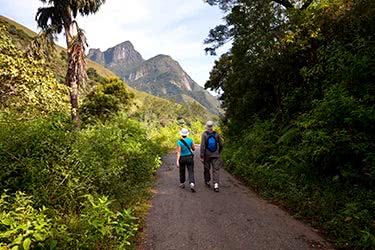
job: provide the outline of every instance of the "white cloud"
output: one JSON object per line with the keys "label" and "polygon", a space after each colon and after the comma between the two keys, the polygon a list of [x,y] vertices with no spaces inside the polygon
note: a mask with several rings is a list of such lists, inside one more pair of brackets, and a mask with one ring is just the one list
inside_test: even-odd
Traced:
{"label": "white cloud", "polygon": [[[211,7],[202,0],[139,0],[135,1],[113,0],[107,0],[97,14],[86,17],[79,17],[79,26],[86,31],[90,47],[104,50],[129,39],[138,51],[147,59],[158,54],[169,54],[180,63],[191,76],[195,80],[202,85],[207,80],[215,58],[205,55],[203,41],[206,37],[210,29],[221,22],[222,13],[216,7]],[[12,17],[23,24],[35,29],[36,25],[34,19],[37,8],[43,4],[37,0],[0,0],[1,14]],[[60,39],[60,44],[64,44],[64,39]]]}

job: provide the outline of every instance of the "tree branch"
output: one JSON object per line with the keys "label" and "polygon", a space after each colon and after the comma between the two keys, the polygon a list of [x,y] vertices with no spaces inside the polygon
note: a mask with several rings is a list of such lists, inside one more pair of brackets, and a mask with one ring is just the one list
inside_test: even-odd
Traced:
{"label": "tree branch", "polygon": [[[288,0],[272,0],[275,2],[283,6],[287,9],[293,9],[295,8],[293,4]],[[306,1],[301,8],[301,10],[304,10],[308,8],[314,0],[306,0]]]}
{"label": "tree branch", "polygon": [[294,6],[290,1],[286,0],[275,0],[273,1],[283,6],[287,9],[292,9],[296,8]]}
{"label": "tree branch", "polygon": [[301,10],[304,10],[308,8],[314,0],[307,0],[303,5],[301,8]]}

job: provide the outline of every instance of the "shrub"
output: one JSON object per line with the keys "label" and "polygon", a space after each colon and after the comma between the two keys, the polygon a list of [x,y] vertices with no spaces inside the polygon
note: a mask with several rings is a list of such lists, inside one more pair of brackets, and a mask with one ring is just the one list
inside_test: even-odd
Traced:
{"label": "shrub", "polygon": [[74,143],[77,132],[71,129],[70,122],[68,115],[60,114],[55,114],[47,119],[41,118],[30,120],[19,120],[11,114],[0,122],[0,165],[2,170],[0,174],[0,186],[1,190],[7,189],[12,192],[19,190],[26,191],[33,196],[35,204],[39,207],[50,204],[59,204],[62,206],[69,204],[78,196],[82,194],[78,192],[83,189],[80,185],[78,177],[75,173],[76,160],[73,154],[72,147]]}
{"label": "shrub", "polygon": [[93,191],[113,197],[120,200],[134,200],[137,192],[141,192],[150,180],[150,178],[159,166],[161,162],[160,157],[161,151],[160,146],[147,139],[146,132],[137,121],[126,118],[126,116],[119,116],[103,124],[99,123],[86,129],[81,132],[79,140],[75,145],[74,150],[79,153],[79,164],[77,167],[79,174],[85,181],[90,183]]}
{"label": "shrub", "polygon": [[313,108],[311,112],[302,116],[298,119],[297,124],[301,129],[302,142],[299,146],[306,150],[303,156],[305,160],[311,164],[312,170],[317,174],[328,176],[336,176],[350,183],[362,183],[375,184],[375,173],[371,167],[375,165],[372,157],[375,146],[373,138],[374,134],[375,112],[374,108],[351,96],[348,91],[339,85],[334,85],[328,89],[323,99],[314,101]]}
{"label": "shrub", "polygon": [[136,223],[136,217],[132,216],[132,209],[124,209],[123,211],[115,212],[110,208],[111,202],[106,196],[98,197],[90,195],[85,195],[86,200],[82,203],[82,210],[76,222],[69,225],[70,237],[64,241],[68,244],[64,246],[73,249],[129,249],[132,243],[132,241],[138,229],[138,225]]}
{"label": "shrub", "polygon": [[[151,183],[152,177],[161,162],[160,156],[162,152],[159,145],[147,139],[146,132],[139,122],[129,119],[124,114],[104,123],[99,122],[79,131],[72,129],[68,114],[55,114],[47,118],[23,120],[12,114],[8,114],[1,112],[0,119],[0,190],[8,189],[9,194],[15,193],[20,189],[29,196],[18,195],[15,202],[10,202],[8,196],[4,196],[0,206],[2,219],[8,224],[0,225],[0,232],[7,246],[25,245],[31,248],[46,249],[127,249],[132,242],[137,229],[136,221],[129,208],[135,207],[142,201]],[[25,233],[22,239],[17,237],[21,229],[34,230],[34,226],[43,230],[43,236],[30,237]],[[66,233],[56,237],[55,233],[66,229]],[[39,221],[43,227],[38,226]]]}
{"label": "shrub", "polygon": [[36,210],[33,206],[32,196],[28,196],[21,192],[17,192],[14,196],[10,196],[5,193],[0,197],[0,245],[1,249],[21,249],[25,250],[32,249],[56,249],[57,243],[56,238],[65,234],[64,232],[66,228],[64,225],[58,224],[56,222],[56,218],[52,218],[48,213],[46,206]]}
{"label": "shrub", "polygon": [[[261,195],[287,207],[298,217],[308,218],[314,226],[322,228],[327,232],[328,236],[335,240],[337,247],[345,249],[370,249],[374,244],[374,228],[375,212],[374,207],[375,193],[373,189],[373,176],[368,167],[367,159],[372,157],[371,142],[368,137],[362,137],[362,143],[358,143],[357,138],[336,125],[332,127],[326,125],[331,121],[335,122],[329,115],[325,118],[319,115],[320,110],[337,112],[341,111],[345,113],[349,110],[346,116],[356,123],[360,121],[359,117],[355,118],[359,106],[350,102],[345,94],[336,95],[328,91],[326,98],[317,102],[315,107],[311,114],[304,116],[293,126],[281,129],[271,120],[262,121],[257,120],[253,126],[241,134],[246,136],[231,137],[224,147],[223,158],[229,170],[236,175],[241,177],[258,191]],[[329,110],[322,108],[327,102],[331,103]]]}
{"label": "shrub", "polygon": [[82,119],[87,122],[97,119],[104,121],[109,119],[115,116],[118,112],[123,111],[123,112],[128,110],[131,104],[134,97],[134,94],[128,91],[126,87],[124,82],[118,79],[103,79],[102,82],[98,83],[94,90],[91,91],[84,100],[81,109]]}

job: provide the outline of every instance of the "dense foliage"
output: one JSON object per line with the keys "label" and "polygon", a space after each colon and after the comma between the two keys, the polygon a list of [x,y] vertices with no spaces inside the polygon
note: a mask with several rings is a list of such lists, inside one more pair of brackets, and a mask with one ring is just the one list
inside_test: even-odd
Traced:
{"label": "dense foliage", "polygon": [[4,26],[0,26],[0,107],[3,109],[16,109],[26,115],[31,112],[45,115],[51,112],[62,110],[67,110],[68,106],[68,100],[67,96],[68,90],[65,86],[58,84],[54,77],[52,72],[47,68],[44,61],[35,59],[25,53],[18,50],[12,41],[9,34]]}
{"label": "dense foliage", "polygon": [[93,90],[86,96],[81,107],[81,111],[82,119],[87,121],[92,118],[96,119],[105,120],[112,118],[117,113],[121,111],[127,111],[130,107],[134,94],[127,90],[124,82],[118,79],[104,79],[100,82],[97,82],[97,84]]}
{"label": "dense foliage", "polygon": [[[62,51],[59,58],[52,57],[47,65],[37,54],[23,52],[17,48],[9,33],[9,28],[1,29],[0,37],[1,91],[0,125],[0,249],[134,249],[137,235],[143,221],[142,217],[147,207],[145,200],[148,196],[155,172],[161,163],[160,157],[165,151],[175,147],[181,127],[189,127],[197,141],[206,113],[200,114],[200,107],[186,107],[170,101],[130,90],[120,79],[107,79],[91,68],[86,72],[89,78],[83,95],[82,106],[83,122],[81,130],[74,129],[69,116],[68,88],[58,82],[50,70],[52,68],[59,79],[60,72],[53,65],[67,59],[66,54]],[[16,39],[24,38],[18,28],[14,33]]]}
{"label": "dense foliage", "polygon": [[[161,152],[159,146],[147,140],[146,133],[139,123],[122,116],[117,117],[106,123],[93,125],[79,131],[72,129],[68,115],[56,115],[47,119],[41,118],[28,121],[19,121],[8,116],[0,123],[0,165],[2,170],[0,176],[1,190],[7,190],[8,194],[2,202],[0,236],[4,245],[10,247],[19,243],[26,244],[25,241],[28,236],[33,247],[51,247],[52,243],[59,249],[111,249],[124,243],[129,244],[128,238],[136,233],[135,221],[129,210],[123,211],[124,208],[137,205],[145,194],[153,174],[160,163],[159,156]],[[39,237],[39,232],[30,227],[30,233],[24,226],[40,228],[34,221],[43,225],[43,235]],[[19,190],[25,192],[30,196],[12,195]],[[22,230],[26,231],[22,240],[18,237]],[[65,229],[67,233],[63,234],[53,231]],[[108,199],[116,201],[111,203]]]}
{"label": "dense foliage", "polygon": [[245,179],[263,194],[281,203],[312,222],[316,226],[324,229],[331,238],[335,239],[337,247],[347,249],[373,249],[375,245],[375,142],[375,87],[374,83],[375,75],[374,16],[375,2],[368,0],[301,1],[287,1],[231,0],[207,1],[211,4],[218,4],[227,12],[226,23],[211,31],[207,42],[213,45],[206,50],[211,52],[228,40],[233,41],[233,49],[218,60],[205,87],[224,90],[222,98],[226,112],[223,122],[228,145],[225,151],[225,158],[231,170]]}
{"label": "dense foliage", "polygon": [[[123,82],[119,80],[95,79],[101,82],[91,83],[96,87],[84,102],[89,107],[97,107],[85,113],[90,123],[84,124],[84,129],[79,130],[73,129],[68,113],[67,87],[58,83],[43,60],[38,60],[18,50],[6,30],[1,28],[0,38],[1,90],[0,128],[0,193],[0,249],[132,249],[139,225],[143,221],[133,216],[142,213],[144,200],[147,196],[154,172],[160,164],[161,146],[154,142],[148,140],[148,135],[143,125],[125,114],[133,95],[127,91]],[[106,102],[100,102],[99,95],[105,95]]]}

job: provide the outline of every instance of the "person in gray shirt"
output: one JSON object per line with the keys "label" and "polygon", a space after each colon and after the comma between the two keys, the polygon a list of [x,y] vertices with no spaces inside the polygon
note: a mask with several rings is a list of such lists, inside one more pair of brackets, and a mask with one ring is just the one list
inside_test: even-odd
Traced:
{"label": "person in gray shirt", "polygon": [[202,133],[201,141],[200,154],[201,160],[204,165],[204,178],[206,186],[210,188],[211,175],[210,171],[212,170],[214,190],[216,192],[220,191],[219,190],[220,168],[222,167],[223,163],[220,158],[220,154],[223,148],[223,144],[222,140],[220,136],[213,128],[214,124],[211,120],[206,123],[206,131]]}

